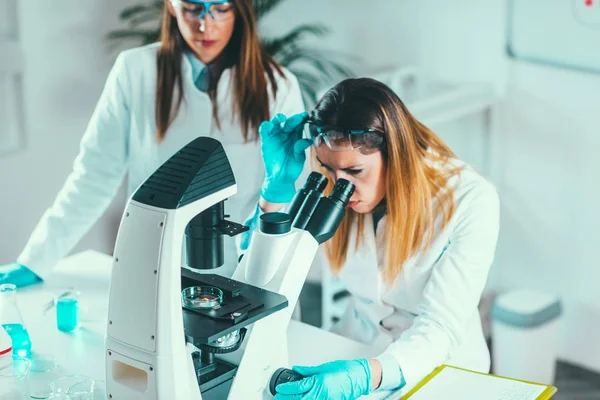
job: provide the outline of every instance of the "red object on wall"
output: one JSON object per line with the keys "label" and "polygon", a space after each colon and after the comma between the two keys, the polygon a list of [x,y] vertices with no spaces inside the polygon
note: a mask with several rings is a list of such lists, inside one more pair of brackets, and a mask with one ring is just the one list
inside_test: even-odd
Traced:
{"label": "red object on wall", "polygon": [[585,0],[585,5],[588,6],[592,6],[593,4],[593,0]]}

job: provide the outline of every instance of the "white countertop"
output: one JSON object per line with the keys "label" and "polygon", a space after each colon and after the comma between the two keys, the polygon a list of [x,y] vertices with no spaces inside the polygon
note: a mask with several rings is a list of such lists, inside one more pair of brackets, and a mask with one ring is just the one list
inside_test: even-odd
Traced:
{"label": "white countertop", "polygon": [[[67,374],[83,374],[97,380],[104,380],[105,374],[104,344],[108,309],[108,294],[110,282],[111,257],[95,251],[85,251],[63,259],[57,266],[51,277],[42,284],[19,290],[17,300],[32,342],[32,353],[55,357],[60,367]],[[317,365],[321,363],[335,360],[377,356],[369,346],[351,340],[300,322],[291,320],[288,330],[288,340],[290,361],[294,365]],[[45,305],[65,289],[72,286],[81,292],[80,303],[82,308],[81,327],[73,333],[63,333],[56,328],[55,308],[44,314]],[[383,398],[379,395],[372,396],[368,399]]]}

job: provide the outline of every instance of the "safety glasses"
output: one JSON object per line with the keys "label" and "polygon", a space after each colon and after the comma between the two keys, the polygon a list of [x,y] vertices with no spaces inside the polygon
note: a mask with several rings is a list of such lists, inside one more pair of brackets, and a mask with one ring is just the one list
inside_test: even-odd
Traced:
{"label": "safety glasses", "polygon": [[331,151],[347,151],[358,150],[364,153],[374,152],[381,149],[384,144],[385,139],[383,133],[374,129],[345,129],[338,127],[324,125],[310,118],[305,123],[304,128],[303,137],[312,140],[315,147],[319,147],[323,141]]}
{"label": "safety glasses", "polygon": [[196,22],[204,20],[206,15],[210,16],[213,21],[218,22],[225,21],[233,17],[234,13],[233,6],[229,1],[217,1],[175,0],[171,0],[171,4],[175,7],[176,11],[181,13],[184,19],[189,22]]}

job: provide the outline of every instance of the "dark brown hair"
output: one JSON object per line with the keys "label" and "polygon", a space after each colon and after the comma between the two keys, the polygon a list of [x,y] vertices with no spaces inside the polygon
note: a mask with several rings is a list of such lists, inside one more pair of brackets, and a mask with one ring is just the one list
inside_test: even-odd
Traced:
{"label": "dark brown hair", "polygon": [[[265,50],[258,36],[257,27],[252,1],[248,0],[231,0],[236,17],[234,29],[231,39],[211,71],[211,79],[208,92],[213,105],[213,118],[219,128],[216,94],[217,84],[224,69],[235,65],[235,75],[233,79],[234,91],[232,109],[233,117],[237,117],[242,128],[242,134],[245,140],[258,138],[257,128],[262,121],[270,119],[268,83],[270,83],[273,99],[277,93],[276,72],[284,76],[281,68]],[[181,69],[182,59],[186,44],[178,28],[176,18],[171,15],[165,0],[162,19],[161,44],[157,57],[157,84],[155,108],[155,120],[157,128],[157,141],[162,141],[169,126],[175,118],[184,99],[183,83]],[[174,95],[178,96],[174,104]]]}

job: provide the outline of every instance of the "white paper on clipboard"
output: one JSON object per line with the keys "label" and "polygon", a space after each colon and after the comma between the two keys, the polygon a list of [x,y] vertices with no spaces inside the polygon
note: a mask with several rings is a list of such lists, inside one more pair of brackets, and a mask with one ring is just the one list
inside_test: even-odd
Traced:
{"label": "white paper on clipboard", "polygon": [[425,400],[434,399],[455,400],[535,400],[548,388],[545,385],[523,382],[491,375],[480,374],[460,369],[450,367],[446,367],[437,374],[415,393],[408,400]]}

